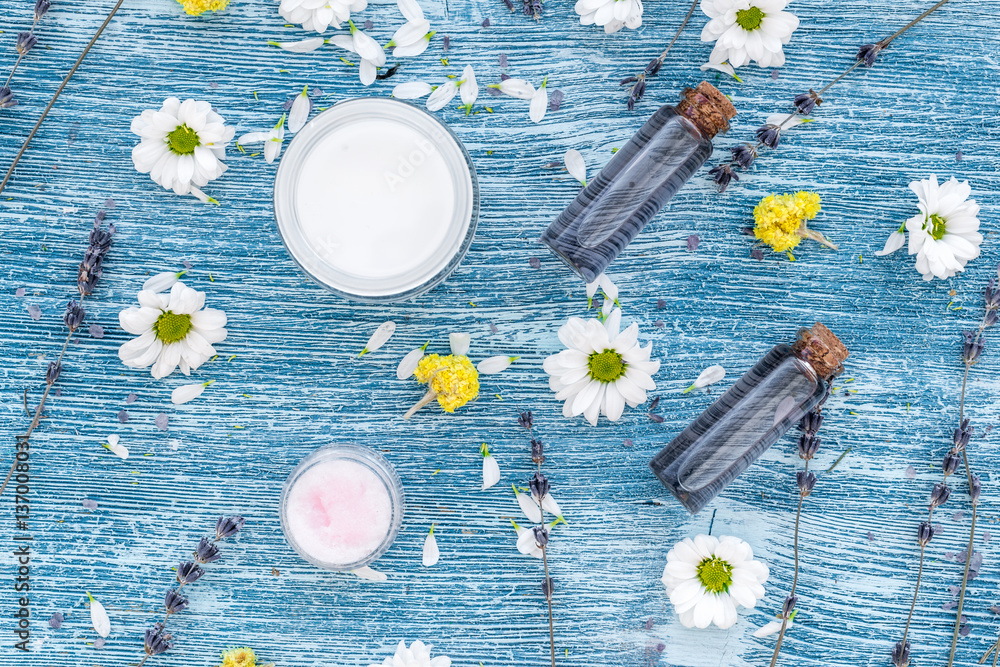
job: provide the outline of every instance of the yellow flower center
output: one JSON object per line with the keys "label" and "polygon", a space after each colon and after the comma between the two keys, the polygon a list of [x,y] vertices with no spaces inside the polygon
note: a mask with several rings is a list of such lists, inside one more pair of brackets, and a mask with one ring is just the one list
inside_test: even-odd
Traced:
{"label": "yellow flower center", "polygon": [[177,0],[183,7],[186,13],[197,17],[207,11],[219,11],[227,7],[229,0]]}
{"label": "yellow flower center", "polygon": [[478,372],[467,356],[456,355],[441,356],[433,353],[421,359],[414,373],[415,378],[437,394],[437,401],[446,412],[451,412],[477,397],[479,389]]}
{"label": "yellow flower center", "polygon": [[697,576],[703,587],[709,592],[718,594],[727,592],[732,582],[732,574],[733,566],[726,561],[714,556],[713,557],[704,559],[697,567]]}
{"label": "yellow flower center", "polygon": [[222,667],[256,667],[256,656],[253,650],[248,647],[230,649],[222,652],[222,656],[223,660]]}
{"label": "yellow flower center", "polygon": [[152,329],[156,338],[166,344],[176,343],[184,339],[192,327],[191,320],[191,316],[187,314],[176,314],[170,311],[166,311],[161,314],[153,325]]}
{"label": "yellow flower center", "polygon": [[197,132],[190,128],[185,123],[177,127],[167,135],[168,144],[172,152],[182,155],[194,153],[196,147],[200,146],[200,141]]}
{"label": "yellow flower center", "polygon": [[947,230],[946,225],[946,220],[936,213],[931,215],[929,221],[931,226],[930,235],[936,240],[940,240],[945,234]]}
{"label": "yellow flower center", "polygon": [[590,355],[588,361],[589,372],[591,377],[596,380],[603,383],[610,383],[615,381],[623,375],[626,367],[620,354],[611,349],[607,349],[602,352],[595,352]]}
{"label": "yellow flower center", "polygon": [[765,15],[759,8],[753,6],[747,9],[737,11],[736,20],[738,25],[747,31],[753,31],[759,28]]}

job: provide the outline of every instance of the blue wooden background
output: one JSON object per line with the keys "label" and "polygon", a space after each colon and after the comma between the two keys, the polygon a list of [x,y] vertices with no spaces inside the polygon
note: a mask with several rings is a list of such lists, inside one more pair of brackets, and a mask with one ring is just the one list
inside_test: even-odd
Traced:
{"label": "blue wooden background", "polygon": [[[656,107],[698,80],[711,47],[697,38],[706,19],[698,11],[635,113],[626,112],[617,80],[639,69],[669,41],[688,3],[649,0],[641,30],[609,36],[578,23],[570,0],[551,0],[538,24],[492,0],[421,2],[438,35],[424,56],[405,60],[396,78],[364,89],[332,45],[312,54],[289,54],[264,43],[308,36],[282,24],[274,3],[237,0],[222,14],[191,19],[171,0],[129,0],[67,89],[0,202],[2,265],[0,353],[4,459],[27,422],[20,399],[26,386],[34,396],[64,334],[60,319],[94,212],[112,197],[117,232],[104,279],[86,309],[104,337],[82,336],[70,349],[57,397],[33,440],[32,653],[14,651],[13,496],[3,497],[0,534],[0,665],[133,664],[178,562],[221,513],[241,512],[249,520],[242,536],[191,590],[191,609],[171,621],[178,647],[151,665],[212,666],[225,646],[249,644],[280,666],[366,665],[390,654],[398,639],[423,639],[461,665],[544,664],[548,653],[539,562],[517,553],[508,519],[519,515],[508,485],[527,481],[531,466],[516,408],[534,409],[556,495],[571,525],[557,530],[551,549],[560,665],[766,665],[774,639],[756,640],[751,631],[771,619],[790,587],[795,458],[792,437],[785,438],[702,514],[691,518],[647,470],[649,458],[713,400],[713,395],[679,393],[707,364],[722,363],[733,377],[802,326],[820,319],[839,334],[852,352],[843,384],[830,403],[817,468],[852,450],[805,503],[799,616],[780,664],[822,666],[883,665],[901,630],[915,575],[914,531],[957,419],[960,331],[980,317],[981,291],[998,261],[1000,28],[992,3],[955,0],[891,46],[873,70],[856,72],[830,92],[816,117],[721,197],[702,171],[611,268],[626,314],[654,344],[662,425],[633,409],[615,424],[565,420],[547,385],[540,361],[558,348],[556,329],[570,315],[585,315],[583,285],[534,240],[578,190],[570,176],[544,166],[577,147],[594,173]],[[533,126],[524,101],[485,97],[494,112],[466,117],[451,107],[440,113],[471,150],[483,190],[479,231],[464,264],[445,285],[411,303],[384,308],[348,303],[311,284],[284,254],[272,215],[271,186],[276,166],[230,149],[228,174],[205,189],[223,203],[217,208],[166,192],[132,169],[130,119],[171,95],[209,100],[241,132],[273,126],[284,102],[306,84],[323,88],[322,107],[356,95],[388,95],[393,83],[422,77],[435,83],[473,63],[481,84],[498,81],[498,56],[507,54],[510,73],[564,91],[563,107]],[[390,576],[384,585],[317,570],[298,558],[281,538],[276,508],[283,478],[305,454],[332,440],[379,447],[397,467],[407,492],[407,515],[399,540],[375,566]],[[741,112],[716,157],[799,93],[829,80],[850,63],[858,45],[888,35],[931,2],[800,1],[791,7],[802,20],[779,72],[743,68],[743,82],[717,80]],[[192,264],[186,280],[229,314],[229,337],[194,377],[217,380],[201,399],[177,408],[168,401],[179,375],[159,382],[118,362],[116,348],[128,338],[116,322],[149,273],[179,269]],[[708,529],[747,538],[772,571],[765,600],[729,631],[683,629],[674,618],[659,578],[672,543]],[[934,173],[968,179],[983,208],[984,254],[953,280],[923,283],[905,253],[875,259],[888,233],[916,210],[907,183]],[[11,83],[22,105],[0,113],[0,166],[5,166],[111,3],[104,1],[55,5],[38,29],[40,41]],[[417,383],[394,378],[400,355],[426,341],[442,352],[451,331],[472,332],[474,360],[497,353],[522,356],[511,370],[485,383],[480,399],[453,416],[429,408],[407,423],[399,415],[422,394]],[[938,515],[943,531],[932,543],[912,635],[918,664],[943,664],[954,616],[949,610],[969,519],[963,490]],[[751,257],[752,240],[740,233],[762,195],[812,188],[824,197],[816,227],[841,244],[839,253],[803,243],[793,263],[783,256]],[[998,552],[984,536],[976,541],[985,559],[966,602],[971,634],[959,641],[959,664],[972,665],[997,635]],[[981,365],[973,370],[968,406],[980,436],[996,419],[1000,361],[992,334]],[[984,480],[983,529],[997,522],[996,434],[975,438],[970,454]],[[2,0],[3,69],[13,63],[13,33],[30,23],[30,1]],[[108,606],[114,631],[103,649],[95,651],[84,590]],[[503,469],[502,484],[481,492],[479,443],[488,441]],[[392,2],[362,12],[383,42],[402,21]],[[382,351],[356,359],[369,333],[386,318],[398,322],[397,334]],[[440,565],[422,568],[419,549],[432,522],[442,550]],[[114,432],[133,453],[124,463],[99,445]],[[444,34],[450,35],[449,67],[440,62]],[[55,611],[67,617],[58,631],[46,623]]]}

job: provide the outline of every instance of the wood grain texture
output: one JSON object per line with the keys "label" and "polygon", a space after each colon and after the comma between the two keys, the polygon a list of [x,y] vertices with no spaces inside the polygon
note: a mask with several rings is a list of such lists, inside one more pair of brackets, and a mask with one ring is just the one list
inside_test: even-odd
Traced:
{"label": "wood grain texture", "polygon": [[[777,611],[790,584],[795,458],[792,437],[785,438],[696,518],[688,515],[646,469],[647,461],[714,398],[679,392],[707,365],[720,362],[735,376],[802,326],[820,319],[840,334],[852,353],[842,390],[830,401],[817,468],[852,450],[805,503],[799,616],[780,664],[823,667],[882,666],[901,631],[915,575],[915,529],[957,419],[960,331],[979,318],[982,288],[996,266],[1000,174],[1000,33],[993,3],[955,0],[888,48],[874,69],[857,72],[830,91],[813,124],[799,129],[724,196],[715,195],[703,169],[611,268],[626,313],[654,345],[663,425],[632,409],[616,424],[564,420],[546,384],[540,361],[558,348],[557,326],[587,308],[582,285],[534,240],[577,191],[571,177],[544,166],[577,147],[594,173],[653,110],[699,79],[710,48],[697,39],[705,18],[697,13],[635,113],[626,112],[618,82],[660,52],[687,10],[687,2],[648,1],[643,28],[611,36],[577,23],[570,0],[550,0],[539,24],[488,0],[423,3],[436,30],[451,37],[450,66],[442,67],[440,38],[389,81],[364,89],[331,46],[310,55],[279,52],[264,41],[306,37],[276,16],[275,3],[237,1],[220,15],[191,19],[169,0],[130,0],[95,48],[30,148],[0,205],[3,287],[0,291],[0,441],[5,459],[25,424],[21,391],[37,388],[63,334],[60,319],[93,213],[110,197],[118,233],[87,321],[104,325],[104,338],[83,335],[70,351],[57,397],[33,440],[33,650],[28,656],[13,649],[13,504],[5,495],[0,517],[0,664],[36,667],[134,664],[176,564],[223,512],[246,515],[247,529],[191,591],[191,608],[172,622],[178,647],[150,663],[169,667],[213,665],[222,647],[249,644],[282,667],[364,665],[381,660],[399,639],[425,639],[460,665],[537,665],[548,660],[540,564],[516,552],[508,519],[519,515],[508,486],[529,477],[528,447],[515,422],[517,407],[534,409],[554,487],[571,525],[557,530],[551,549],[559,662],[564,665],[766,665],[773,643],[750,634]],[[479,230],[466,261],[447,283],[413,302],[385,308],[348,303],[309,283],[282,250],[270,203],[274,166],[231,149],[228,174],[205,189],[223,203],[218,209],[167,193],[131,168],[129,120],[171,95],[209,100],[239,132],[273,126],[283,102],[307,84],[323,88],[322,107],[358,95],[388,95],[394,82],[423,78],[435,83],[473,63],[482,85],[499,79],[499,54],[508,55],[509,72],[565,91],[564,106],[533,126],[524,101],[482,97],[495,113],[440,112],[472,153],[483,191]],[[281,536],[276,508],[283,479],[303,455],[328,441],[360,442],[383,450],[402,475],[408,510],[400,538],[376,566],[390,577],[380,585],[317,570],[295,556]],[[778,75],[745,67],[743,84],[718,80],[740,111],[728,136],[717,138],[717,158],[798,93],[823,84],[849,64],[858,45],[886,36],[930,3],[801,0],[791,7],[802,20]],[[186,280],[229,314],[229,337],[195,377],[216,380],[202,399],[178,408],[168,402],[179,376],[160,382],[121,365],[115,351],[128,337],[116,323],[149,273],[179,269],[186,259],[194,265]],[[744,537],[772,569],[766,598],[729,631],[683,629],[675,619],[659,579],[670,544],[710,528]],[[904,254],[874,259],[887,234],[916,208],[906,183],[931,173],[968,179],[983,208],[984,254],[953,280],[923,283]],[[0,113],[0,165],[5,165],[111,2],[56,4],[38,29],[41,41],[12,81],[22,105]],[[422,393],[417,383],[394,378],[399,357],[427,340],[440,352],[457,329],[473,333],[473,359],[506,352],[523,357],[454,417],[428,408],[410,423],[399,417]],[[943,531],[932,543],[912,636],[919,665],[943,664],[955,612],[942,609],[962,573],[951,554],[963,550],[969,507],[961,484],[939,518]],[[792,264],[784,256],[750,257],[751,240],[740,233],[761,195],[812,188],[824,197],[816,227],[841,244],[839,253],[803,244]],[[979,429],[970,453],[983,479],[983,527],[990,531],[999,519],[996,434],[979,437],[998,420],[999,363],[992,340],[970,383],[968,409]],[[970,586],[966,612],[973,632],[959,642],[959,665],[973,665],[999,631],[992,613],[1000,572],[994,546],[982,538],[983,572]],[[93,650],[85,589],[109,607],[114,631],[103,651]],[[4,45],[30,21],[31,2],[0,0]],[[504,470],[501,485],[481,493],[479,445],[487,440]],[[374,4],[363,14],[383,41],[401,21],[393,4]],[[400,325],[394,339],[376,354],[355,358],[371,331],[386,318]],[[419,549],[432,522],[443,554],[438,567],[422,568]],[[133,454],[125,463],[99,446],[116,432]],[[68,615],[59,631],[45,624],[54,611]],[[690,253],[684,240],[696,232],[702,244]],[[166,432],[153,423],[160,412],[170,419]]]}

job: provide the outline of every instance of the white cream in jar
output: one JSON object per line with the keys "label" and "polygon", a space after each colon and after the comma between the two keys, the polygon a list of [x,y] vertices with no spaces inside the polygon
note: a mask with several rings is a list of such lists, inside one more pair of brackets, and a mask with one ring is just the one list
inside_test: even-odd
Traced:
{"label": "white cream in jar", "polygon": [[390,98],[362,98],[343,102],[320,114],[296,134],[282,159],[275,183],[275,213],[282,238],[291,256],[310,277],[333,291],[361,301],[396,301],[416,296],[439,284],[457,267],[472,241],[478,212],[478,189],[474,168],[465,149],[447,127],[422,109]]}

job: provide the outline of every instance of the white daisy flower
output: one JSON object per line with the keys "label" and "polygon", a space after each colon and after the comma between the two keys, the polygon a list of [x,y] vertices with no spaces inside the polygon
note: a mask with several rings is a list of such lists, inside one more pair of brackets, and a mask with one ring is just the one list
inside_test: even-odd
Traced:
{"label": "white daisy flower", "polygon": [[505,95],[519,99],[532,100],[536,92],[533,85],[529,82],[523,79],[508,78],[502,81],[498,84],[488,84],[488,87],[497,89]]}
{"label": "white daisy flower", "polygon": [[120,436],[116,434],[112,434],[107,437],[108,442],[102,446],[104,447],[125,461],[129,456],[129,449],[120,443]]}
{"label": "white daisy flower", "polygon": [[327,42],[323,37],[315,37],[293,42],[267,41],[269,45],[278,47],[291,52],[297,52],[301,53],[314,51],[322,46]]}
{"label": "white daisy flower", "polygon": [[568,173],[575,179],[580,182],[582,186],[586,186],[587,181],[586,176],[586,165],[582,156],[578,150],[574,149],[568,149],[564,156],[564,164]]}
{"label": "white daisy flower", "polygon": [[273,163],[279,156],[283,145],[283,141],[285,130],[285,120],[286,116],[284,113],[276,125],[271,130],[264,132],[251,132],[240,136],[237,140],[238,145],[243,146],[257,143],[264,142],[264,155],[266,162]]}
{"label": "white daisy flower", "polygon": [[433,88],[429,83],[420,80],[398,84],[394,87],[392,92],[392,96],[398,99],[417,99],[428,95],[432,92]]}
{"label": "white daisy flower", "polygon": [[603,26],[606,34],[614,33],[626,26],[631,29],[636,29],[642,24],[643,5],[641,0],[577,0],[574,9],[580,17],[581,25],[594,25]]}
{"label": "white daisy flower", "polygon": [[485,490],[495,485],[500,481],[501,475],[500,469],[498,463],[491,453],[485,441],[481,446],[481,453],[483,457],[483,484],[481,490]]}
{"label": "white daisy flower", "polygon": [[341,23],[350,20],[351,12],[361,12],[367,7],[367,0],[280,0],[279,13],[287,22],[301,25],[302,29],[323,33],[331,24],[339,29]]}
{"label": "white daisy flower", "polygon": [[413,642],[408,648],[404,641],[399,641],[394,656],[385,658],[382,663],[373,663],[368,667],[450,667],[452,660],[446,656],[430,657],[430,647],[419,640]]}
{"label": "white daisy flower", "polygon": [[391,321],[386,321],[381,324],[372,334],[363,349],[358,356],[361,357],[368,353],[376,351],[382,347],[391,337],[394,333],[396,328],[395,322]]}
{"label": "white daisy flower", "polygon": [[197,383],[181,385],[174,389],[171,394],[171,402],[176,405],[184,404],[200,396],[208,385],[214,383],[214,379],[203,383]]}
{"label": "white daisy flower", "polygon": [[124,330],[138,337],[123,344],[119,349],[118,355],[125,365],[134,368],[145,368],[152,365],[151,374],[156,380],[168,376],[178,367],[185,376],[216,354],[213,344],[226,339],[226,314],[220,310],[204,307],[205,294],[188,287],[182,282],[176,282],[168,294],[162,295],[147,291],[138,292],[139,307],[131,307],[119,313],[119,321]]}
{"label": "white daisy flower", "polygon": [[731,627],[737,621],[737,606],[752,608],[766,594],[762,585],[770,575],[767,566],[753,559],[752,547],[743,540],[730,536],[716,537],[698,534],[694,539],[687,538],[673,547],[667,554],[667,562],[662,579],[681,622],[686,627],[706,628],[712,623],[723,629]]}
{"label": "white daisy flower", "polygon": [[964,270],[967,262],[979,256],[983,236],[978,231],[980,224],[978,216],[980,208],[976,201],[969,198],[972,189],[967,181],[960,182],[954,177],[939,185],[936,175],[931,175],[928,179],[912,182],[908,185],[917,196],[920,213],[905,221],[905,227],[909,234],[909,254],[916,254],[916,268],[927,282],[933,278],[946,279]]}
{"label": "white daisy flower", "polygon": [[736,69],[754,60],[762,67],[778,67],[784,64],[785,58],[782,47],[789,42],[792,34],[798,28],[799,20],[792,14],[783,10],[787,4],[787,0],[702,0],[701,9],[710,19],[702,31],[701,41],[716,43],[709,58],[711,64],[728,63]]}
{"label": "white daisy flower", "polygon": [[304,86],[303,90],[294,99],[288,114],[288,131],[293,134],[300,130],[306,124],[309,115],[312,109],[312,103],[308,95],[308,86]]}
{"label": "white daisy flower", "polygon": [[235,129],[225,125],[224,119],[214,111],[208,102],[189,99],[182,102],[177,98],[171,97],[166,99],[159,110],[145,110],[131,122],[131,132],[142,138],[140,143],[132,149],[132,157],[135,168],[141,173],[148,173],[154,182],[179,194],[192,194],[205,202],[218,203],[203,193],[201,188],[221,176],[227,168],[223,161],[226,147],[234,135]]}
{"label": "white daisy flower", "polygon": [[543,119],[548,106],[547,76],[539,87],[535,92],[531,98],[529,110],[529,117],[533,123],[539,123]]}
{"label": "white daisy flower", "polygon": [[697,389],[701,389],[711,385],[720,381],[725,377],[726,372],[723,366],[719,365],[714,365],[703,370],[692,384],[682,392],[685,394]]}
{"label": "white daisy flower", "polygon": [[432,525],[423,545],[422,556],[422,565],[425,567],[431,567],[437,564],[440,557],[440,553],[434,533],[434,526]]}
{"label": "white daisy flower", "polygon": [[652,342],[644,348],[638,345],[638,325],[634,323],[620,332],[621,310],[614,307],[603,323],[596,319],[571,318],[559,329],[558,337],[567,349],[545,359],[542,366],[550,376],[549,385],[556,394],[556,399],[564,401],[563,413],[567,418],[582,414],[595,427],[601,413],[611,421],[617,421],[621,416],[625,406],[636,407],[646,401],[646,392],[657,388],[651,377],[659,370],[660,362],[650,360]]}

